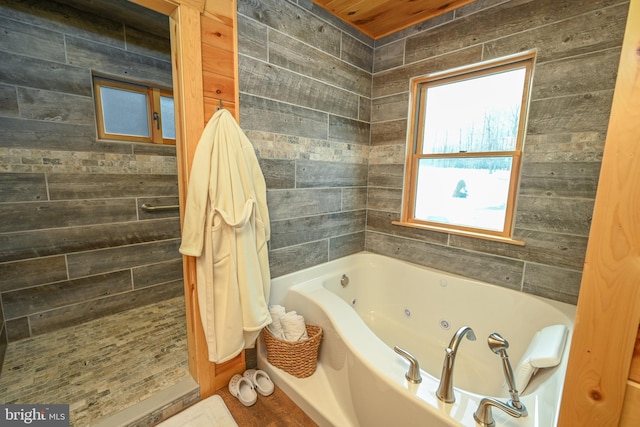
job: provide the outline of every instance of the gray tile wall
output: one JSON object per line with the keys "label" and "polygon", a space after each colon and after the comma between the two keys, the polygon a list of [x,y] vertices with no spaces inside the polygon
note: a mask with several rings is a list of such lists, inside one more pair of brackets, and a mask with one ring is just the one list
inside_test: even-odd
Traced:
{"label": "gray tile wall", "polygon": [[[595,1],[576,4],[568,0],[524,1],[482,0],[374,42],[359,34],[308,1],[265,0],[260,2],[238,1],[239,29],[241,124],[258,150],[267,180],[274,235],[271,244],[272,276],[277,276],[364,249],[565,302],[576,303],[585,253],[628,5],[628,1]],[[515,238],[527,244],[518,246],[391,225],[400,215],[410,78],[531,49],[538,50],[516,216]],[[365,73],[371,73],[371,88],[368,92]],[[361,220],[366,220],[364,247]],[[360,174],[366,169],[364,185]]]}
{"label": "gray tile wall", "polygon": [[0,302],[0,320],[1,318],[0,325],[0,370],[4,361],[7,345],[8,344],[7,333],[5,325],[4,316],[2,308],[2,304]]}
{"label": "gray tile wall", "polygon": [[371,78],[373,51],[372,41],[332,17],[309,1],[264,0],[260,1],[238,0],[239,81],[240,93],[240,125],[256,148],[267,184],[272,233],[270,244],[271,275],[275,277],[356,252],[364,250],[371,105]]}
{"label": "gray tile wall", "polygon": [[[600,1],[576,2],[569,0],[508,1],[479,0],[469,5],[436,19],[376,41],[373,72],[366,249],[454,273],[565,302],[576,303],[580,284],[589,230],[628,6],[627,1]],[[410,78],[530,49],[537,51],[515,224],[515,238],[526,242],[523,247],[465,237],[408,229],[389,224],[400,216]]]}
{"label": "gray tile wall", "polygon": [[93,15],[47,0],[2,0],[0,6],[0,142],[0,316],[3,320],[0,337],[2,343],[44,333],[133,307],[177,296],[183,293],[181,256],[178,252],[180,233],[178,211],[150,214],[141,209],[141,204],[173,205],[178,203],[177,174],[175,147],[144,144],[97,142],[90,70],[168,86],[172,85],[168,19],[158,15],[165,23],[166,35],[148,34],[134,27]]}
{"label": "gray tile wall", "polygon": [[[628,2],[513,1],[483,0],[375,42],[347,27],[307,0],[238,0],[241,125],[255,146],[267,181],[272,230],[270,261],[274,277],[365,249],[555,299],[576,303]],[[0,296],[7,324],[0,332],[13,340],[151,300],[182,292],[178,253],[179,223],[175,214],[158,218],[140,211],[142,202],[173,203],[177,196],[174,148],[96,142],[88,67],[114,74],[170,82],[169,52],[131,43],[149,37],[125,37],[128,27],[47,2],[0,1],[0,25],[8,36],[0,40],[0,197],[4,231],[0,231]],[[533,48],[538,52],[516,223],[516,237],[527,243],[521,247],[392,226],[400,211],[409,81],[411,77]]]}

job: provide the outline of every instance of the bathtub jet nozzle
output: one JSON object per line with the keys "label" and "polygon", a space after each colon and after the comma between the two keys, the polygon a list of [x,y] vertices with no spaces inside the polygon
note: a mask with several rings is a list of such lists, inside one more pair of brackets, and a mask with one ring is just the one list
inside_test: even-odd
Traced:
{"label": "bathtub jet nozzle", "polygon": [[340,283],[343,288],[347,286],[348,286],[350,280],[348,276],[345,274],[343,274],[341,278]]}

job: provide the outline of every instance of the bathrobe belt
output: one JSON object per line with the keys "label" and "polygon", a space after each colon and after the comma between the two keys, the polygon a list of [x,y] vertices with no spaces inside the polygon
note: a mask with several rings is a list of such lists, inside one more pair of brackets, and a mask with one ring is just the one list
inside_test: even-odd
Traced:
{"label": "bathrobe belt", "polygon": [[226,225],[235,228],[241,228],[245,226],[249,220],[255,221],[255,212],[256,202],[253,198],[249,198],[245,203],[242,213],[239,217],[235,223],[234,218],[226,212],[218,208],[214,208],[214,215],[216,213],[220,215]]}

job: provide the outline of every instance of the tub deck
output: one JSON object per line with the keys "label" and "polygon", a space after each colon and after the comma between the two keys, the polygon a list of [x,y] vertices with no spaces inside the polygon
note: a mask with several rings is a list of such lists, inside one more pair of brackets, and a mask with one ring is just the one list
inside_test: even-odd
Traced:
{"label": "tub deck", "polygon": [[[537,330],[553,324],[562,324],[571,330],[575,313],[574,306],[455,276],[374,254],[360,253],[272,280],[271,304],[279,304],[304,316],[307,322],[321,326],[324,331],[316,372],[311,377],[298,379],[269,364],[264,344],[258,346],[258,366],[270,373],[275,383],[321,426],[380,426],[402,424],[408,426],[475,426],[473,415],[483,397],[495,397],[502,401],[508,400],[500,359],[487,346],[486,337],[493,332],[502,333],[512,344],[509,352],[514,368]],[[570,343],[569,337],[559,366],[539,371],[520,398],[529,410],[529,416],[515,419],[497,410],[493,410],[497,425],[505,427],[554,426],[558,411]],[[456,398],[454,403],[441,403],[435,395],[445,349],[453,333],[463,324],[473,327],[479,339],[462,343],[457,360],[454,387]],[[409,384],[404,377],[409,364],[392,350],[392,343],[412,351],[424,367],[422,384]],[[384,318],[393,319],[377,336],[366,320],[368,315],[375,323]],[[343,273],[349,276],[351,284],[345,288],[342,284]],[[483,301],[482,310],[477,314],[478,301]],[[426,346],[428,353],[419,351]]]}

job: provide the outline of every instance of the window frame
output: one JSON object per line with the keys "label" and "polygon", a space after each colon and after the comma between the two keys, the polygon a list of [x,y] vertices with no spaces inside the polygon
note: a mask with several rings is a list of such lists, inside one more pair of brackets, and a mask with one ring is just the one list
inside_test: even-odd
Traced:
{"label": "window frame", "polygon": [[[398,225],[501,241],[521,245],[525,243],[512,239],[517,196],[529,105],[535,59],[535,51],[530,51],[525,53],[483,62],[450,70],[412,78],[409,102],[408,134],[407,136],[402,208],[400,221],[392,222]],[[424,124],[427,119],[424,112],[426,105],[426,93],[429,87],[490,75],[525,67],[525,76],[515,148],[511,151],[494,151],[422,154]],[[415,217],[415,211],[417,195],[417,180],[420,160],[432,158],[444,159],[451,158],[481,158],[484,157],[512,157],[512,163],[504,225],[501,231],[424,220]]]}
{"label": "window frame", "polygon": [[[92,75],[93,83],[94,97],[96,112],[96,120],[98,140],[111,141],[139,142],[170,145],[176,145],[176,139],[164,138],[162,134],[162,114],[160,106],[160,97],[163,96],[173,98],[173,93],[171,89],[164,87],[147,85],[143,83],[114,78],[109,76],[97,75]],[[105,129],[104,116],[102,105],[101,87],[130,91],[145,94],[147,102],[147,112],[149,136],[139,136],[108,133]]]}

